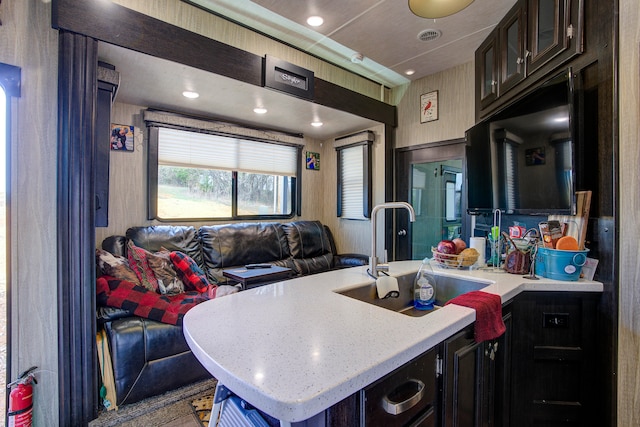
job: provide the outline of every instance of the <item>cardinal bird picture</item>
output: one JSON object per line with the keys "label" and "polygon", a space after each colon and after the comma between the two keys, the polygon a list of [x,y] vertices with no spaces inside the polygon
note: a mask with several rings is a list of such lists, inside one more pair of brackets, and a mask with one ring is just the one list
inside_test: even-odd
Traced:
{"label": "cardinal bird picture", "polygon": [[423,123],[433,121],[438,119],[438,91],[434,91],[421,95],[420,102],[420,122]]}

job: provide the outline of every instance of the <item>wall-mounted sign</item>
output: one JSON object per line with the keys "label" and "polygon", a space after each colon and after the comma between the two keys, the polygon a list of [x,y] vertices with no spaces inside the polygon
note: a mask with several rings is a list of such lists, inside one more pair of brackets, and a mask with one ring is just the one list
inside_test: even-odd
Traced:
{"label": "wall-mounted sign", "polygon": [[312,71],[303,68],[271,56],[267,55],[265,60],[264,77],[264,86],[273,89],[306,99],[313,99],[314,95],[314,75]]}

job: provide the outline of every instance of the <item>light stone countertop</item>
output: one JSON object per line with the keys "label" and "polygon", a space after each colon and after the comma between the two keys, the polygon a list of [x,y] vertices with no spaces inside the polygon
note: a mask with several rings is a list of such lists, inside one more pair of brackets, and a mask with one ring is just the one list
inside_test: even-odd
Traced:
{"label": "light stone countertop", "polygon": [[[451,304],[422,317],[411,317],[340,295],[334,291],[367,284],[373,281],[366,273],[367,265],[306,276],[256,288],[202,303],[188,311],[184,318],[184,335],[195,356],[216,379],[242,398],[274,417],[287,422],[303,421],[328,408],[421,354],[475,321],[475,310]],[[514,274],[433,268],[435,273],[472,279],[488,283],[484,291],[499,295],[504,303],[523,291],[566,291],[603,292],[603,283],[592,281],[559,281],[543,278],[533,281]],[[416,273],[422,261],[399,261],[390,263],[389,275],[396,276]]]}

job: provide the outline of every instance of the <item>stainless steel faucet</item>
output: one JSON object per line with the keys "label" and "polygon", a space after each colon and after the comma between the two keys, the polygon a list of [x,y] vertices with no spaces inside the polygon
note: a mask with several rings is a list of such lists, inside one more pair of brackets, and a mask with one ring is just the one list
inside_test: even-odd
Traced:
{"label": "stainless steel faucet", "polygon": [[374,277],[378,277],[378,271],[388,271],[388,265],[384,264],[379,265],[376,253],[377,234],[376,219],[376,215],[378,211],[384,209],[403,208],[409,211],[410,222],[414,222],[416,217],[414,209],[408,202],[389,202],[374,206],[371,212],[371,246],[370,269],[369,274]]}

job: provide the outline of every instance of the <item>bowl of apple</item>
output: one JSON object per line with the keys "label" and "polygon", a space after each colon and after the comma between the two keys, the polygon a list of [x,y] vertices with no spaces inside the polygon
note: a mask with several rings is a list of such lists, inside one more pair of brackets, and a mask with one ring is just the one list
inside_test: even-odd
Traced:
{"label": "bowl of apple", "polygon": [[433,258],[438,265],[448,268],[462,268],[472,266],[478,260],[479,254],[477,250],[473,248],[467,248],[466,244],[460,237],[452,240],[443,240],[438,243],[437,247],[432,247],[432,252]]}

